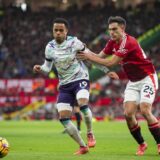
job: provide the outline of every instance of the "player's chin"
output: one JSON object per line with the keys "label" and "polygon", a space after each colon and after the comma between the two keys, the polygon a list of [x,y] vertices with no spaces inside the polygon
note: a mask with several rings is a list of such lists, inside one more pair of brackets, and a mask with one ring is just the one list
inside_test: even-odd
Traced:
{"label": "player's chin", "polygon": [[116,37],[114,36],[111,37],[112,40],[116,40]]}
{"label": "player's chin", "polygon": [[57,37],[56,40],[58,43],[62,43],[63,41],[61,37]]}

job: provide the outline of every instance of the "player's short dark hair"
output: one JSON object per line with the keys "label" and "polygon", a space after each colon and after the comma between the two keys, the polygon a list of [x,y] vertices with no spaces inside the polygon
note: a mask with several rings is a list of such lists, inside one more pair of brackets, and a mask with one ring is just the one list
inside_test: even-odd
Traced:
{"label": "player's short dark hair", "polygon": [[126,21],[123,17],[119,16],[111,16],[110,18],[109,16],[108,23],[109,24],[114,23],[115,22],[121,25],[127,26],[126,25]]}
{"label": "player's short dark hair", "polygon": [[53,21],[53,25],[55,23],[61,23],[65,25],[68,30],[69,28],[69,23],[66,19],[62,18],[57,18]]}

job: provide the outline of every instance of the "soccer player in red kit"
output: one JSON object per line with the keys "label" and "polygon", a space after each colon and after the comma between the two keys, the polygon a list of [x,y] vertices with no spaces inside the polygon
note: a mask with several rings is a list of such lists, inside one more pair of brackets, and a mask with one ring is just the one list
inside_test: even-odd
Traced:
{"label": "soccer player in red kit", "polygon": [[[98,54],[96,54],[90,51],[84,52],[79,54],[78,57],[80,59],[87,59],[97,63],[102,64],[109,67],[115,65],[120,64],[124,70],[129,80],[126,87],[124,94],[124,112],[127,124],[131,134],[135,139],[139,145],[137,150],[136,155],[143,155],[147,148],[147,144],[144,140],[143,136],[142,136],[140,127],[136,118],[136,112],[139,108],[141,113],[148,123],[148,127],[155,140],[157,144],[158,150],[159,155],[160,153],[160,126],[158,121],[151,111],[152,107],[152,103],[154,102],[156,91],[158,88],[158,81],[156,72],[154,67],[152,63],[146,56],[143,50],[135,38],[129,35],[125,32],[126,24],[125,18],[118,16],[108,18],[108,30],[111,38],[108,42],[103,50]],[[112,57],[108,59],[103,59],[108,55],[112,55]]]}

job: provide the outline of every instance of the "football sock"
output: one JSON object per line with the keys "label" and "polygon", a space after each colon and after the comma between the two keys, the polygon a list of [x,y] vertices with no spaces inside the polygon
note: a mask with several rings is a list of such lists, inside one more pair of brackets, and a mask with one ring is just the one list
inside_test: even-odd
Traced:
{"label": "football sock", "polygon": [[89,105],[83,105],[85,106],[81,106],[80,109],[84,116],[85,123],[87,127],[87,131],[88,133],[92,133],[92,113],[89,107],[87,106]]}
{"label": "football sock", "polygon": [[160,144],[160,129],[159,122],[155,122],[157,123],[151,124],[148,126],[150,131],[154,138],[157,144]]}
{"label": "football sock", "polygon": [[134,127],[128,129],[130,129],[130,132],[134,138],[137,142],[139,144],[143,144],[144,142],[144,140],[141,134],[141,129],[139,125],[138,126],[138,122]]}
{"label": "football sock", "polygon": [[78,112],[76,112],[75,115],[77,123],[77,128],[80,132],[81,129],[80,127],[81,125],[81,114]]}
{"label": "football sock", "polygon": [[62,118],[64,119],[60,119],[60,121],[65,128],[67,133],[72,137],[70,138],[72,138],[81,146],[86,146],[86,145],[79,133],[76,127],[69,118]]}

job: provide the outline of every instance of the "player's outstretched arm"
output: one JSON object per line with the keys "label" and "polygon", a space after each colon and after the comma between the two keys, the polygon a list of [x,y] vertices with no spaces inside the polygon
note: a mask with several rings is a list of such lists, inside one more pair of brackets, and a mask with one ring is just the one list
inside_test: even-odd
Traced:
{"label": "player's outstretched arm", "polygon": [[85,60],[90,60],[99,64],[107,66],[107,67],[115,65],[119,63],[119,62],[123,59],[119,57],[115,55],[114,55],[109,59],[105,59],[97,56],[97,54],[96,54],[89,50],[90,51],[84,52],[79,52],[77,55],[78,59]]}

